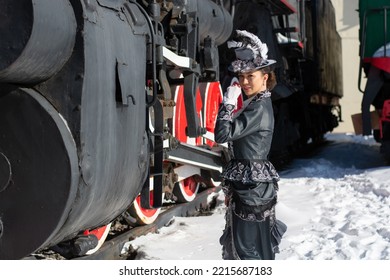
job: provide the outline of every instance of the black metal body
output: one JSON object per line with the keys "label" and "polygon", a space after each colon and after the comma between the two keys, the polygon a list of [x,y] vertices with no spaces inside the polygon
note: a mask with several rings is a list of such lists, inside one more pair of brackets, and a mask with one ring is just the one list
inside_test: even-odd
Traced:
{"label": "black metal body", "polygon": [[[60,71],[29,89],[18,89],[5,94],[1,101],[1,151],[8,158],[12,171],[12,180],[0,195],[0,208],[3,231],[0,241],[0,258],[17,258],[22,257],[40,248],[52,245],[78,234],[80,230],[95,227],[109,222],[122,213],[141,190],[148,168],[148,141],[145,131],[145,109],[146,37],[149,31],[144,17],[135,5],[127,3],[131,12],[119,10],[114,1],[72,1],[72,12],[78,23],[78,32],[72,55]],[[53,12],[51,2],[63,3],[67,1],[42,1],[49,11]],[[42,29],[41,33],[51,36],[52,30]],[[33,46],[33,54],[41,49]],[[49,62],[42,67],[52,68]],[[138,18],[137,25],[130,21]],[[25,77],[21,69],[18,76]]]}

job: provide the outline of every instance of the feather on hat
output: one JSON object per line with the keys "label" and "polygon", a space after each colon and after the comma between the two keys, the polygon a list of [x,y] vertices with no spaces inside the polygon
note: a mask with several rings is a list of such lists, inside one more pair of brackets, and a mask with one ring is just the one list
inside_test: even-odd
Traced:
{"label": "feather on hat", "polygon": [[236,58],[231,64],[228,69],[234,72],[246,72],[255,70],[263,68],[271,65],[277,62],[276,61],[268,58],[268,48],[266,44],[261,42],[261,40],[255,35],[247,31],[243,30],[236,30],[237,35],[236,39],[237,41],[232,40],[227,42],[228,48],[234,48],[235,52]]}

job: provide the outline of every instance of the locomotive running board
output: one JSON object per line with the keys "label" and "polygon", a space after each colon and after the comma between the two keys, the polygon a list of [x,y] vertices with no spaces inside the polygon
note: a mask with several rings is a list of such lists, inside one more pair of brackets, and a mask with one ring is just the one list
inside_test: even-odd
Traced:
{"label": "locomotive running board", "polygon": [[202,169],[211,170],[222,172],[223,161],[222,159],[221,152],[216,152],[199,146],[195,146],[176,141],[172,144],[173,141],[165,140],[164,143],[164,160],[182,164],[186,164],[198,167]]}

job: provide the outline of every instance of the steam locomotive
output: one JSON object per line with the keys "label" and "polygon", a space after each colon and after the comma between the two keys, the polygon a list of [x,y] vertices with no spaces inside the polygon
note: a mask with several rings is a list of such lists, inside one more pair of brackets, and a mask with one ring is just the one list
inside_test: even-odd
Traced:
{"label": "steam locomotive", "polygon": [[236,29],[244,29],[257,35],[269,46],[269,57],[278,61],[276,72],[278,83],[272,94],[275,116],[275,129],[270,158],[276,160],[291,155],[311,142],[319,141],[323,135],[337,126],[342,114],[338,100],[342,98],[341,41],[335,26],[334,10],[330,1],[270,0],[136,0],[0,0],[0,259],[19,259],[49,248],[75,256],[94,253],[104,241],[113,221],[125,215],[130,224],[148,224],[157,217],[164,201],[190,202],[201,187],[219,186],[219,175],[227,159],[227,145],[218,145],[213,140],[214,123],[224,90],[235,78],[227,69],[232,54],[226,45]]}
{"label": "steam locomotive", "polygon": [[[390,34],[390,24],[388,20],[389,14],[389,1],[383,0],[372,2],[365,0],[359,0],[359,10],[360,27],[359,31],[360,49],[359,55],[360,59],[358,88],[363,93],[362,102],[361,122],[362,124],[361,130],[363,135],[369,135],[373,134],[377,142],[381,143],[381,152],[384,156],[386,160],[390,162],[390,94],[389,90],[390,82],[390,46],[389,42]],[[362,74],[365,73],[367,80],[364,88],[362,88]],[[370,112],[371,106],[376,110]]]}

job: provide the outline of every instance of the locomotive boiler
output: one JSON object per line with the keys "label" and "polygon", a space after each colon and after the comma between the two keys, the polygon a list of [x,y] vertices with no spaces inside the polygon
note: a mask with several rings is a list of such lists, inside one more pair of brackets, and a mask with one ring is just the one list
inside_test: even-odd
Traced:
{"label": "locomotive boiler", "polygon": [[279,61],[276,69],[278,84],[273,93],[275,116],[275,134],[271,152],[271,160],[290,156],[310,142],[319,140],[336,126],[340,118],[339,100],[342,96],[340,77],[340,41],[334,25],[334,11],[330,1],[260,0],[235,1],[187,0],[0,0],[0,259],[19,259],[49,248],[71,257],[94,253],[99,248],[113,221],[124,215],[132,225],[150,223],[156,218],[165,199],[190,203],[201,186],[217,186],[220,182],[219,175],[226,161],[227,145],[217,145],[213,140],[214,123],[224,90],[234,78],[227,70],[230,54],[225,45],[236,29],[245,29],[258,35],[270,47],[269,56]]}

